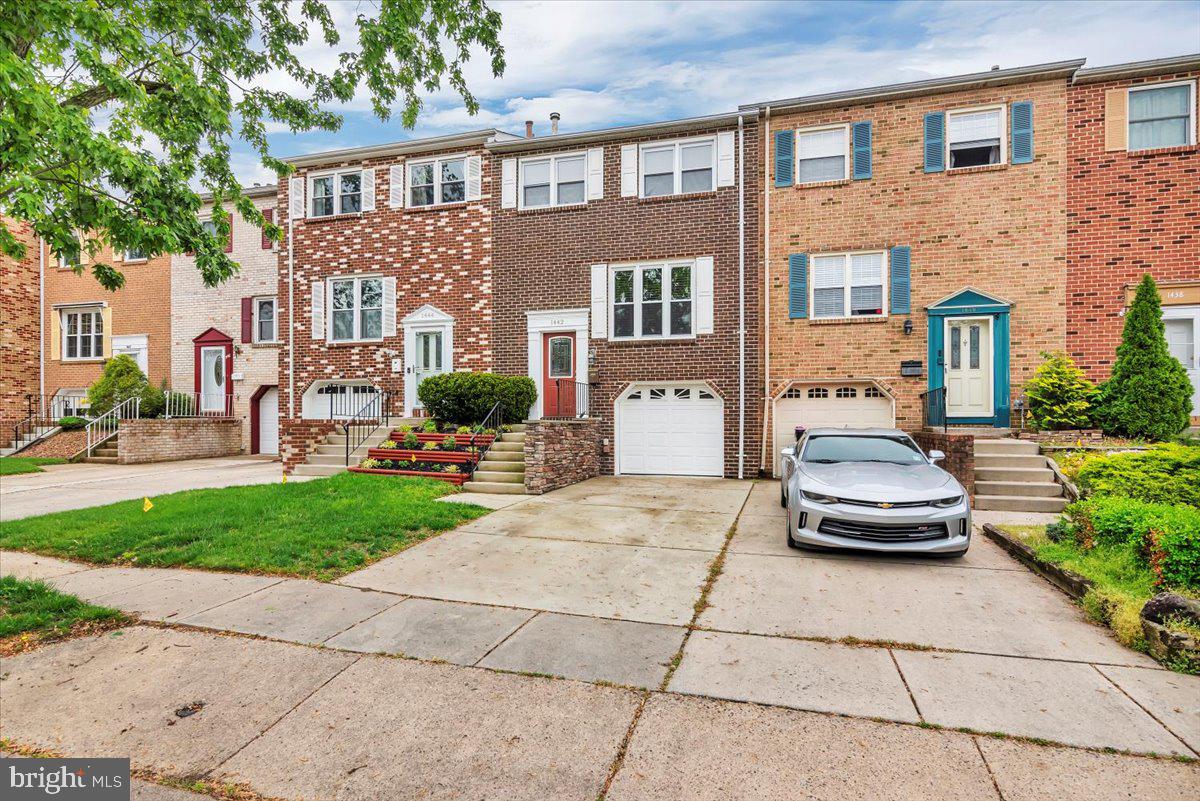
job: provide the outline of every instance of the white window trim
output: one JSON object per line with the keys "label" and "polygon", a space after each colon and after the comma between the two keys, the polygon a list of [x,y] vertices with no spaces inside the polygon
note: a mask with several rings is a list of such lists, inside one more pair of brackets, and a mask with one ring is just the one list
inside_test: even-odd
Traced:
{"label": "white window trim", "polygon": [[[670,259],[609,265],[607,284],[608,297],[607,306],[609,339],[615,341],[638,341],[689,340],[696,339],[697,276],[696,259]],[[662,322],[664,334],[659,335],[641,335],[642,312],[641,287],[641,275],[644,269],[663,268],[662,284],[664,313]],[[670,269],[677,266],[689,266],[690,272],[691,332],[687,334],[669,334],[670,326]],[[634,313],[633,336],[622,336],[615,334],[615,278],[617,271],[634,270],[633,301]]]}
{"label": "white window trim", "polygon": [[[363,167],[343,168],[312,173],[307,176],[306,217],[319,219],[342,216],[358,216],[362,214],[362,177]],[[360,175],[360,210],[355,212],[342,212],[341,208],[340,177],[355,173]],[[313,188],[316,180],[327,177],[333,177],[333,189],[334,209],[332,214],[324,214],[318,215],[313,213],[313,202],[315,198]]]}
{"label": "white window trim", "polygon": [[[462,153],[434,157],[408,160],[403,164],[405,184],[404,204],[406,208],[424,209],[433,207],[462,205],[468,202],[467,195],[467,162],[472,154]],[[463,200],[445,202],[441,201],[441,162],[462,160],[464,164],[463,172],[464,196]],[[412,183],[412,171],[415,167],[433,164],[434,192],[434,203],[415,206],[411,201]]]}
{"label": "white window trim", "polygon": [[[269,295],[265,296],[257,296],[252,299],[252,342],[256,344],[275,344],[279,342],[278,331],[278,300],[276,295]],[[272,301],[274,308],[274,314],[272,320],[273,334],[271,339],[261,339],[259,336],[259,303],[267,300]]]}
{"label": "white window trim", "polygon": [[126,263],[143,263],[148,261],[148,257],[144,255],[137,257],[130,256],[131,251],[125,249],[122,253],[122,261]]}
{"label": "white window trim", "polygon": [[[586,150],[566,153],[559,153],[519,159],[517,166],[517,198],[519,210],[580,206],[587,206],[588,182],[588,154]],[[559,203],[558,198],[558,176],[557,169],[558,161],[571,158],[581,158],[583,162],[584,199],[580,202],[568,203]],[[525,175],[524,169],[526,165],[540,162],[550,162],[550,183],[551,197],[549,205],[527,206],[524,201]]]}
{"label": "white window trim", "polygon": [[[833,320],[884,319],[889,316],[890,298],[890,253],[886,249],[882,250],[846,251],[812,254],[809,259],[808,298],[809,319],[815,321]],[[852,282],[850,270],[850,256],[880,254],[882,258],[882,269],[881,276],[882,292],[881,303],[882,313],[877,315],[850,315]],[[840,257],[844,259],[843,310],[844,314],[836,316],[816,316],[815,297],[815,281],[816,259],[825,257]]]}
{"label": "white window trim", "polygon": [[842,129],[844,137],[844,174],[842,180],[850,180],[852,152],[850,124],[846,123],[806,127],[795,130],[793,143],[794,183],[800,186],[827,182],[823,181],[800,181],[799,170],[801,159],[798,152],[800,135],[828,130]]}
{"label": "white window trim", "polygon": [[1154,150],[1163,148],[1133,148],[1129,145],[1130,139],[1130,128],[1133,123],[1129,113],[1130,97],[1134,92],[1166,88],[1184,85],[1189,86],[1189,111],[1187,131],[1189,140],[1183,145],[1177,146],[1194,146],[1197,142],[1196,130],[1197,114],[1197,82],[1193,80],[1182,80],[1165,82],[1144,84],[1130,87],[1126,93],[1126,147],[1128,152],[1140,152],[1144,150]]}
{"label": "white window trim", "polygon": [[[953,109],[945,111],[944,162],[947,171],[973,169],[977,169],[981,166],[991,167],[1008,164],[1008,122],[1007,103]],[[993,165],[979,165],[971,167],[951,167],[950,117],[970,113],[982,112],[984,111],[999,111],[1000,127],[999,133],[1000,145],[999,161]]]}
{"label": "white window trim", "polygon": [[[87,362],[100,361],[104,359],[104,337],[107,332],[101,331],[101,353],[87,356],[77,355],[73,357],[67,355],[68,351],[67,343],[70,337],[69,335],[68,316],[74,314],[82,315],[88,314],[93,316],[93,333],[87,336],[95,337],[95,319],[99,320],[103,327],[103,306],[97,305],[95,306],[73,306],[59,310],[61,335],[60,350],[60,361],[67,362]],[[76,338],[81,340],[83,335],[77,333]]]}
{"label": "white window trim", "polygon": [[[717,137],[713,135],[683,139],[649,142],[640,144],[638,155],[638,198],[676,196],[692,194],[702,194],[715,191],[717,187]],[[682,176],[681,149],[687,145],[710,143],[712,156],[710,170],[711,180],[709,189],[681,192]],[[668,147],[674,147],[673,165],[674,181],[673,192],[669,195],[645,195],[645,155],[647,151],[664,149]]]}
{"label": "white window trim", "polygon": [[[382,312],[383,306],[381,304],[381,336],[376,338],[363,338],[359,335],[361,331],[361,308],[359,304],[361,295],[357,284],[364,280],[375,280],[384,281],[384,276],[373,274],[351,275],[333,276],[326,279],[325,293],[326,297],[325,308],[326,343],[333,344],[375,343],[384,341],[382,326]],[[333,284],[343,281],[355,281],[353,326],[355,337],[346,339],[337,339],[333,338],[334,322],[334,299]]]}

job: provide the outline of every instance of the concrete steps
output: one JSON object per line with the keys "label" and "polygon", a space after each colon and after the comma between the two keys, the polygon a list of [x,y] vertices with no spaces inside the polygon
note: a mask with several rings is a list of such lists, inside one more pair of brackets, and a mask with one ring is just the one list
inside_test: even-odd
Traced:
{"label": "concrete steps", "polygon": [[463,483],[463,490],[470,493],[501,494],[525,494],[523,482],[519,484],[515,483],[508,483],[477,481],[474,480]]}
{"label": "concrete steps", "polygon": [[118,463],[118,442],[119,434],[109,439],[92,449],[91,453],[83,460],[87,463],[114,464]]}
{"label": "concrete steps", "polygon": [[975,439],[975,491],[974,508],[981,510],[1058,513],[1064,509],[1068,502],[1047,463],[1047,457],[1041,455],[1038,443],[1008,438]]}
{"label": "concrete steps", "polygon": [[[347,434],[336,431],[331,433],[321,442],[315,445],[304,463],[295,467],[293,471],[295,475],[310,476],[331,476],[347,470],[346,453]],[[349,466],[356,466],[367,457],[368,449],[376,447],[387,439],[390,432],[387,428],[382,426],[361,443],[350,455]]]}
{"label": "concrete steps", "polygon": [[55,433],[59,430],[57,426],[49,426],[47,427],[39,427],[24,435],[19,439],[12,442],[6,447],[0,449],[0,457],[4,457],[13,455],[37,441],[45,437]]}
{"label": "concrete steps", "polygon": [[1061,495],[1061,487],[1056,483],[1029,483],[1018,481],[976,481],[975,490],[977,494],[992,496],[1027,496],[1054,497]]}
{"label": "concrete steps", "polygon": [[1061,513],[1067,505],[1067,499],[1062,497],[1045,497],[1002,495],[989,496],[976,494],[975,499],[975,509],[982,510],[1025,512]]}
{"label": "concrete steps", "polygon": [[294,474],[304,476],[331,476],[345,471],[347,467],[343,464],[329,465],[304,463],[295,467],[293,471]]}
{"label": "concrete steps", "polygon": [[526,437],[524,425],[513,426],[513,431],[500,434],[479,463],[470,481],[464,483],[463,487],[464,491],[477,493],[524,494],[524,441]]}
{"label": "concrete steps", "polygon": [[510,483],[523,485],[524,479],[524,472],[500,471],[494,471],[481,468],[476,470],[472,477],[472,481],[495,483]]}

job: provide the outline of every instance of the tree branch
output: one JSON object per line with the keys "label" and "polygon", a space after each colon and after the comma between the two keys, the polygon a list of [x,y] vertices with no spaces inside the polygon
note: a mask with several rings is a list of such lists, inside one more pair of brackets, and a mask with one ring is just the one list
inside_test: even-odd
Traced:
{"label": "tree branch", "polygon": [[[92,108],[113,99],[117,96],[108,86],[94,86],[76,94],[61,103],[61,107]],[[138,79],[133,82],[143,87],[148,94],[154,94],[171,89],[171,85],[164,82]]]}

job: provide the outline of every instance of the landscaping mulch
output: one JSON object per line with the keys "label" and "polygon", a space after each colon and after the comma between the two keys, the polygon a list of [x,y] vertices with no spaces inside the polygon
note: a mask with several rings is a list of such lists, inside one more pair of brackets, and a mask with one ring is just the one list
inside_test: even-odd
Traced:
{"label": "landscaping mulch", "polygon": [[82,430],[60,432],[20,452],[19,456],[25,457],[70,459],[84,450],[87,445],[87,432]]}

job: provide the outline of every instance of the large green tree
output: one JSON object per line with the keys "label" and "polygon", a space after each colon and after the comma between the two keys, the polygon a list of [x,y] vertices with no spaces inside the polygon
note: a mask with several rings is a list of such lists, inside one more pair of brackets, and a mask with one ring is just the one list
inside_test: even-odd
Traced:
{"label": "large green tree", "polygon": [[[379,0],[354,4],[356,42],[342,43],[329,6],[317,0],[5,0],[0,15],[0,215],[27,220],[53,251],[71,258],[88,252],[91,272],[109,289],[121,286],[125,276],[96,257],[105,245],[155,254],[193,252],[206,284],[214,285],[237,271],[223,247],[233,209],[254,226],[264,226],[263,217],[242,193],[229,161],[235,136],[249,144],[266,167],[281,173],[289,169],[269,152],[267,133],[272,128],[337,131],[342,120],[332,107],[366,94],[380,119],[397,111],[406,128],[416,123],[423,94],[450,85],[473,114],[479,106],[465,84],[463,69],[473,49],[485,53],[497,77],[505,67],[499,39],[500,17],[481,0]],[[212,195],[217,235],[206,234],[196,216],[202,203],[196,186]],[[296,55],[312,37],[332,67],[322,72]],[[25,250],[0,219],[0,253],[22,258]],[[269,235],[279,238],[278,227],[266,224]]]}

